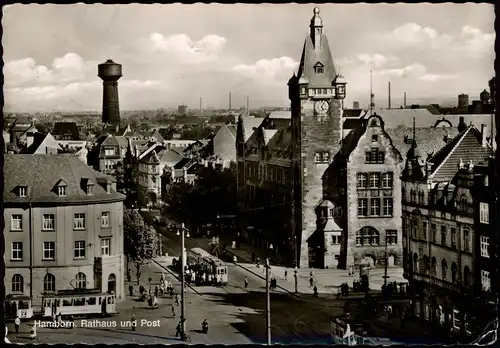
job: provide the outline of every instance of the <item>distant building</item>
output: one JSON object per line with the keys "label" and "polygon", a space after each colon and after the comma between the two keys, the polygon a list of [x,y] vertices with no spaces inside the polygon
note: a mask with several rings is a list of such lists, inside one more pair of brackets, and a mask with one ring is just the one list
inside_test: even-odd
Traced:
{"label": "distant building", "polygon": [[56,140],[80,140],[79,130],[77,124],[74,122],[56,122],[53,129],[51,133]]}
{"label": "distant building", "polygon": [[188,107],[185,105],[179,105],[178,108],[178,114],[181,116],[187,116],[188,114]]}
{"label": "distant building", "polygon": [[103,292],[114,292],[117,298],[123,298],[124,292],[123,215],[123,201],[125,197],[115,191],[115,184],[112,178],[96,172],[72,155],[43,155],[19,154],[4,156],[4,191],[3,195],[5,227],[3,233],[5,244],[5,278],[6,294],[32,296],[35,308],[40,308],[42,295],[68,289],[97,289]]}
{"label": "distant building", "polygon": [[99,138],[93,148],[91,154],[93,156],[93,160],[98,170],[105,174],[114,174],[114,168],[118,163],[123,162],[127,152],[129,144],[127,139],[122,136],[115,136],[108,134]]}
{"label": "distant building", "polygon": [[469,105],[469,96],[466,94],[462,94],[458,95],[458,108],[465,109],[467,109]]}
{"label": "distant building", "polygon": [[232,125],[224,125],[220,127],[215,136],[212,140],[213,144],[213,156],[217,158],[221,163],[225,167],[229,167],[231,162],[236,162],[236,127]]}
{"label": "distant building", "polygon": [[53,137],[50,133],[46,134],[40,133],[34,133],[33,136],[28,137],[28,146],[20,151],[21,154],[58,154],[62,149],[62,148]]}
{"label": "distant building", "polygon": [[163,142],[167,148],[167,149],[176,148],[183,148],[183,149],[188,147],[196,141],[194,140],[185,140],[174,139],[170,140],[166,140]]}

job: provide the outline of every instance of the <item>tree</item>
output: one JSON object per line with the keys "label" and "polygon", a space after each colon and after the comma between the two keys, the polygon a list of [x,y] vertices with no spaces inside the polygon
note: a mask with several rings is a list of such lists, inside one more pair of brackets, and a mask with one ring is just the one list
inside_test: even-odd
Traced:
{"label": "tree", "polygon": [[135,210],[127,210],[124,214],[124,246],[125,252],[128,257],[133,263],[136,269],[137,283],[140,283],[141,269],[144,265],[148,265],[149,261],[158,255],[159,247],[159,240],[158,235],[154,228],[146,224],[145,223],[141,215]]}

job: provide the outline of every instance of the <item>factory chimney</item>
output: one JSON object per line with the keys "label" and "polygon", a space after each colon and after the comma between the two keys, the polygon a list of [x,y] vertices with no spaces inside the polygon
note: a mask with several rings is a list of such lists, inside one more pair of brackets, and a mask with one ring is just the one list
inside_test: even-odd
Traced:
{"label": "factory chimney", "polygon": [[106,124],[110,124],[116,126],[120,126],[119,96],[118,95],[118,81],[122,76],[122,65],[116,63],[109,59],[106,62],[98,65],[98,75],[103,81],[103,99],[102,122]]}
{"label": "factory chimney", "polygon": [[232,109],[231,100],[231,92],[229,92],[229,111],[233,110]]}
{"label": "factory chimney", "polygon": [[250,114],[249,109],[249,96],[247,96],[247,105],[246,110],[247,108],[246,112],[247,110],[247,116],[251,115]]}
{"label": "factory chimney", "polygon": [[392,83],[388,82],[388,109],[391,109],[391,84]]}
{"label": "factory chimney", "polygon": [[403,107],[406,108],[406,92],[404,92],[404,98]]}
{"label": "factory chimney", "polygon": [[204,115],[203,114],[202,109],[202,97],[200,97],[200,116]]}

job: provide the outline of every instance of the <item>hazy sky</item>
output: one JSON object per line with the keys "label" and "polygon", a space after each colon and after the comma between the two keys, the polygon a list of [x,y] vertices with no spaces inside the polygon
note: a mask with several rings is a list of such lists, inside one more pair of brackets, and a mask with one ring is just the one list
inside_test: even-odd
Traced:
{"label": "hazy sky", "polygon": [[[6,108],[17,111],[100,110],[102,99],[102,82],[97,76],[97,65],[109,58],[123,65],[123,76],[119,82],[120,104],[122,110],[169,107],[184,103],[193,108],[199,108],[199,98],[203,96],[203,106],[228,107],[228,92],[232,91],[233,107],[245,106],[248,94],[251,107],[289,105],[287,94],[287,81],[296,70],[315,5],[244,5],[204,5],[88,5],[11,5],[3,8],[4,87]],[[473,100],[488,85],[488,81],[494,74],[494,6],[487,4],[352,4],[319,4],[335,65],[348,80],[346,106],[358,99],[363,106],[369,102],[369,70],[373,69],[373,89],[379,107],[387,105],[387,82],[391,82],[394,107],[407,91],[408,103],[419,98],[440,98],[455,102],[458,93],[468,93]]]}

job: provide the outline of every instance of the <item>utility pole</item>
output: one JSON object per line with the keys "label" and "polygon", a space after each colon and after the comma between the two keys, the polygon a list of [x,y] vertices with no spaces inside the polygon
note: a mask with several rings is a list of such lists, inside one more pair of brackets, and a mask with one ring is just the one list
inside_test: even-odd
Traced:
{"label": "utility pole", "polygon": [[[178,231],[178,235],[180,234],[181,238],[181,332],[181,340],[185,340],[186,335],[185,332],[186,325],[185,324],[186,319],[185,318],[185,261],[185,256],[186,258],[185,249],[185,230],[184,223],[182,223],[180,233]],[[189,231],[187,236],[189,238]]]}
{"label": "utility pole", "polygon": [[385,259],[384,276],[384,287],[385,289],[387,285],[387,281],[388,275],[387,276],[388,269],[388,237],[386,233],[385,240]]}
{"label": "utility pole", "polygon": [[373,99],[374,101],[374,96],[372,88],[372,70],[370,70],[370,116],[372,116],[372,115],[374,104]]}
{"label": "utility pole", "polygon": [[269,260],[267,257],[265,266],[266,268],[266,323],[267,341],[267,345],[271,345],[271,328],[270,307],[270,296],[269,271]]}

